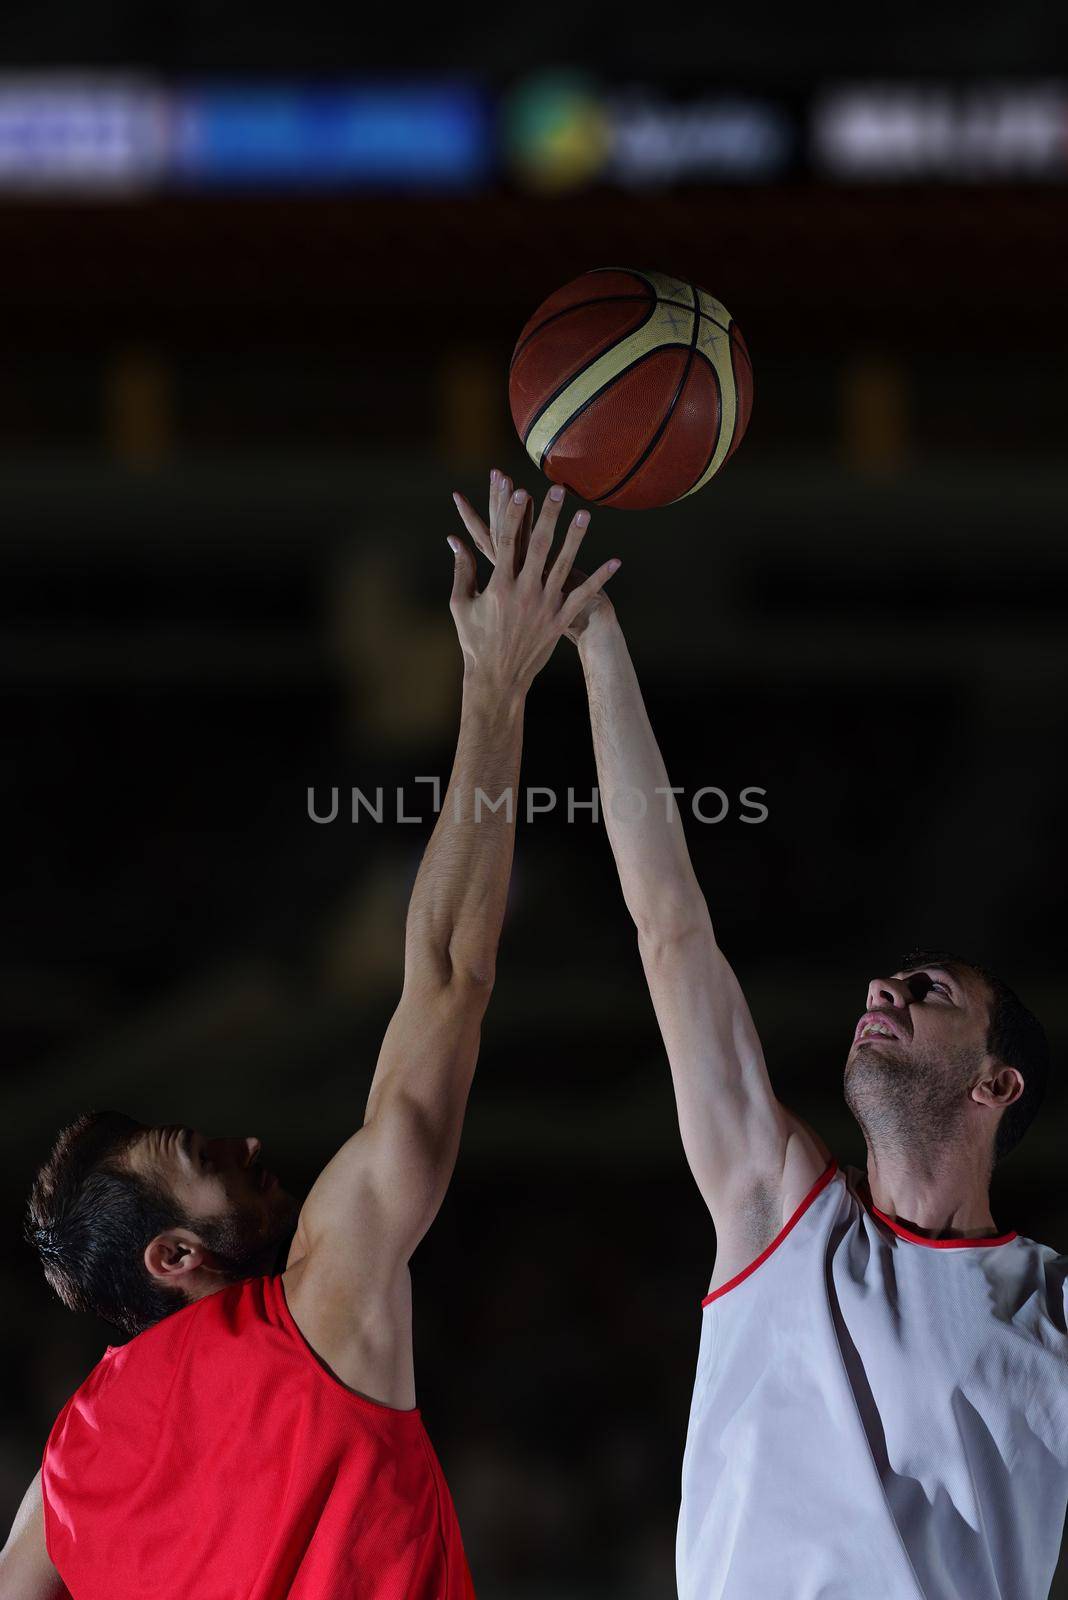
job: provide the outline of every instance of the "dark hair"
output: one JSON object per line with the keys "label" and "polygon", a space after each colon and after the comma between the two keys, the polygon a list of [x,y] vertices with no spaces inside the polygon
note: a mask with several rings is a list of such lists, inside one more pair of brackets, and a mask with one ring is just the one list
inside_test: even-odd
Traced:
{"label": "dark hair", "polygon": [[52,1151],[33,1181],[24,1221],[24,1237],[39,1252],[47,1282],[69,1309],[92,1312],[131,1337],[189,1303],[182,1291],[163,1287],[152,1278],[143,1261],[145,1247],[157,1234],[189,1222],[164,1188],[123,1166],[122,1157],[145,1126],[124,1114],[106,1109],[84,1113],[60,1132]]}
{"label": "dark hair", "polygon": [[945,951],[913,951],[901,964],[899,971],[909,971],[930,966],[962,968],[976,975],[988,987],[989,1005],[986,1050],[991,1057],[1019,1071],[1024,1085],[1021,1095],[1001,1115],[994,1143],[994,1161],[998,1162],[1018,1144],[1038,1111],[1044,1096],[1049,1075],[1050,1055],[1046,1034],[1040,1022],[1022,1003],[1016,994],[1002,979],[980,964]]}

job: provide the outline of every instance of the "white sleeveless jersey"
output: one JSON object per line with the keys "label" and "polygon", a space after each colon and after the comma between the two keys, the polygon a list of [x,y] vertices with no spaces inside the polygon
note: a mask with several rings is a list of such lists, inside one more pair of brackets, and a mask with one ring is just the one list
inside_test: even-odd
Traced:
{"label": "white sleeveless jersey", "polygon": [[855,1191],[862,1174],[831,1164],[771,1245],[748,1268],[706,1298],[684,1465],[677,1556],[680,1600],[1046,1600],[1056,1564],[1068,1500],[1068,1336],[1066,1332],[1066,1257],[1013,1233],[987,1240],[925,1241],[863,1205]]}

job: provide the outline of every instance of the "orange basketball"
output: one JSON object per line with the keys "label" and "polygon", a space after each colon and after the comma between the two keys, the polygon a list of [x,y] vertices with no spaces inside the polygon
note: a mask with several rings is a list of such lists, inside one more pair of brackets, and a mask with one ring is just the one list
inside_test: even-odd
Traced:
{"label": "orange basketball", "polygon": [[513,421],[531,458],[546,475],[585,501],[625,509],[649,509],[677,501],[701,489],[732,455],[747,428],[752,404],[752,371],[744,339],[723,304],[697,286],[659,272],[610,268],[587,271],[546,299],[521,331],[510,364],[509,393]]}

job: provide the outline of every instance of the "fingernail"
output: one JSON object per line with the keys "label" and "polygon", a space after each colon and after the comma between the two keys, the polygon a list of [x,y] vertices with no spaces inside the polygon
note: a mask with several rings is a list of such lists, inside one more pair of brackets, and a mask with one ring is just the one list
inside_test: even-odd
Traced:
{"label": "fingernail", "polygon": [[491,485],[495,485],[497,481],[498,477],[497,469],[491,469],[490,476],[490,481]]}
{"label": "fingernail", "polygon": [[454,554],[458,554],[459,550],[459,542],[453,537],[449,536],[447,539],[447,543]]}
{"label": "fingernail", "polygon": [[620,559],[611,559],[608,565],[609,572],[614,574],[622,564]]}
{"label": "fingernail", "polygon": [[590,516],[589,512],[585,510],[581,510],[576,515],[574,520],[576,525],[581,528],[585,528],[588,524]]}
{"label": "fingernail", "polygon": [[461,501],[461,495],[457,492],[453,492],[452,497],[455,503],[459,508]]}
{"label": "fingernail", "polygon": [[564,488],[559,485],[554,485],[549,492],[549,496],[550,500],[557,503],[563,500],[565,492]]}
{"label": "fingernail", "polygon": [[525,491],[518,489],[514,492],[513,499],[515,504],[521,504],[525,498]]}

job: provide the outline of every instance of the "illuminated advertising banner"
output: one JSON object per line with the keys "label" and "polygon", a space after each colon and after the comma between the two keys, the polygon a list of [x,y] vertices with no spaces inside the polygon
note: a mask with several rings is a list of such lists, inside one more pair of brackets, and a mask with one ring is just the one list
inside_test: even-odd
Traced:
{"label": "illuminated advertising banner", "polygon": [[136,193],[158,185],[170,164],[168,96],[156,85],[126,78],[58,74],[43,76],[0,76],[0,188],[25,192],[87,192]]}
{"label": "illuminated advertising banner", "polygon": [[1060,181],[1068,174],[1068,90],[1060,84],[954,86],[879,84],[839,87],[821,96],[812,114],[812,159],[815,172],[853,181]]}
{"label": "illuminated advertising banner", "polygon": [[484,97],[469,85],[435,82],[308,87],[287,84],[154,86],[123,77],[0,77],[0,187],[28,192],[134,193],[158,187],[215,188],[463,188],[484,183],[494,163],[492,128]]}
{"label": "illuminated advertising banner", "polygon": [[467,81],[435,79],[355,83],[199,82],[166,86],[134,75],[71,73],[0,76],[0,192],[134,197],[149,191],[281,192],[478,190],[500,185],[543,196],[600,187],[627,192],[810,180],[854,183],[1061,182],[1068,178],[1068,86],[1054,82],[1016,85],[875,83],[830,86],[809,102],[698,85],[684,93],[640,84],[607,87],[581,72],[565,70],[529,76],[497,95]]}
{"label": "illuminated advertising banner", "polygon": [[279,86],[220,86],[188,88],[176,97],[172,171],[176,181],[195,186],[373,187],[378,186],[464,187],[484,180],[492,162],[492,138],[482,96],[468,86],[424,84],[306,88]]}
{"label": "illuminated advertising banner", "polygon": [[505,174],[521,187],[544,192],[559,192],[596,183],[632,188],[727,182],[764,182],[784,176],[796,161],[798,134],[793,115],[769,99],[729,92],[697,93],[682,100],[640,85],[610,92],[580,74],[562,72],[537,76],[515,86],[505,98],[501,111],[502,153]]}

